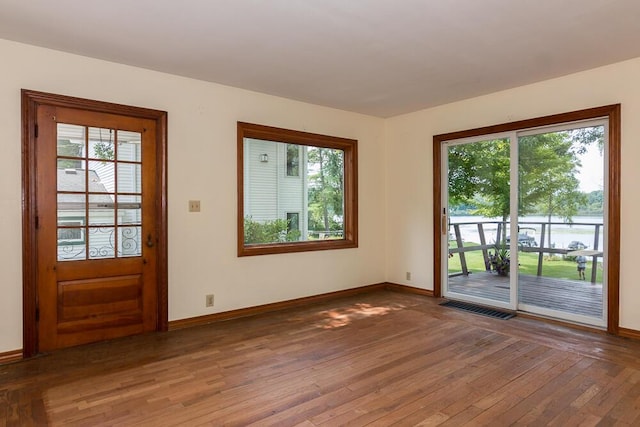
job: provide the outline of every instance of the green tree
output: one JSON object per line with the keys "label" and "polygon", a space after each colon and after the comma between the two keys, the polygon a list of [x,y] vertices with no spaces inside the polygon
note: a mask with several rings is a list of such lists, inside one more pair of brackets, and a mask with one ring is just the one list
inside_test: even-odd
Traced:
{"label": "green tree", "polygon": [[570,139],[576,142],[575,151],[578,154],[582,154],[587,151],[588,145],[597,144],[600,151],[602,153],[604,149],[604,126],[592,126],[582,128],[574,129],[567,131]]}
{"label": "green tree", "polygon": [[323,230],[327,232],[334,230],[342,230],[343,226],[344,194],[344,152],[340,150],[318,147],[309,147],[308,152],[309,171],[308,184],[309,216],[309,230]]}
{"label": "green tree", "polygon": [[[474,214],[490,217],[499,217],[505,222],[510,216],[510,202],[509,195],[510,181],[509,142],[506,138],[453,146],[449,150],[448,160],[449,164],[449,202],[451,206],[470,205],[475,205]],[[503,238],[506,231],[503,229]]]}
{"label": "green tree", "polygon": [[[585,150],[586,145],[599,141],[597,132],[555,132],[521,137],[518,142],[519,162],[519,186],[518,215],[524,215],[542,212],[550,221],[552,215],[560,215],[568,221],[577,213],[580,206],[586,203],[586,198],[579,190],[579,182],[576,177],[580,164],[578,155]],[[499,217],[505,223],[510,216],[510,144],[508,139],[497,139],[453,146],[449,149],[449,203],[453,206],[468,204],[476,206],[475,214],[491,217]],[[502,240],[506,235],[506,227],[503,227]]]}
{"label": "green tree", "polygon": [[587,205],[585,209],[580,213],[588,215],[602,215],[604,211],[604,194],[602,190],[596,190],[587,194]]}
{"label": "green tree", "polygon": [[548,223],[547,230],[547,244],[551,243],[551,220],[554,215],[562,217],[566,222],[571,222],[573,216],[577,215],[579,207],[586,204],[587,198],[579,189],[579,181],[576,177],[580,164],[577,154],[579,151],[568,133],[564,132],[554,132],[522,137],[519,140],[519,170],[521,199],[519,213],[523,215],[537,211],[547,216]]}

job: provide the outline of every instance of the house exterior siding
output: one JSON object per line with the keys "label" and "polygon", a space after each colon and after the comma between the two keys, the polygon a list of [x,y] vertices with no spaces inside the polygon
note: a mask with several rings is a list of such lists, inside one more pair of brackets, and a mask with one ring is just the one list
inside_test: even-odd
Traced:
{"label": "house exterior siding", "polygon": [[298,213],[301,239],[306,240],[307,232],[307,170],[306,147],[300,145],[299,156],[299,176],[287,176],[287,144],[270,141],[246,138],[244,142],[244,216],[258,222],[271,221],[278,219],[287,220],[287,213]]}

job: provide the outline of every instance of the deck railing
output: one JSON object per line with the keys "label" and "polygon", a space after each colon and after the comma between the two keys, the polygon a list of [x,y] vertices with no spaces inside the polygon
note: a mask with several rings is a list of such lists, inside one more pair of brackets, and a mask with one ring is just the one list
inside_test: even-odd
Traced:
{"label": "deck railing", "polygon": [[[503,242],[504,230],[509,230],[510,221],[480,221],[478,222],[469,222],[451,223],[449,227],[453,227],[454,235],[449,237],[449,252],[450,256],[458,254],[462,272],[449,274],[450,277],[469,274],[465,254],[469,252],[478,251],[482,252],[486,271],[491,271],[491,261],[489,251],[494,250]],[[594,228],[593,251],[600,251],[600,234],[603,224],[599,223],[573,223],[569,224],[562,222],[518,222],[519,228],[532,228],[529,226],[537,226],[541,229],[539,240],[525,244],[518,241],[518,249],[523,252],[538,253],[537,276],[542,276],[544,254],[555,254],[566,255],[575,249],[557,248],[552,244],[546,244],[545,240],[547,236],[548,227],[557,226],[585,226]],[[464,246],[461,230],[461,226],[473,226],[477,226],[480,245]],[[596,283],[598,257],[602,256],[602,252],[591,255],[591,282]],[[488,243],[487,234],[485,229],[486,225],[495,225],[496,229],[493,243]],[[451,243],[455,242],[454,248]]]}

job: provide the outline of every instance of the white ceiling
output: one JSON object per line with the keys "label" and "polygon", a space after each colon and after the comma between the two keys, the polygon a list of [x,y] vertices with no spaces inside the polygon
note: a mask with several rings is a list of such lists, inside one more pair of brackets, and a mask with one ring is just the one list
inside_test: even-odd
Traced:
{"label": "white ceiling", "polygon": [[103,0],[0,0],[0,38],[8,39],[107,60],[228,85],[375,116],[387,117],[530,83],[640,56],[640,0]]}

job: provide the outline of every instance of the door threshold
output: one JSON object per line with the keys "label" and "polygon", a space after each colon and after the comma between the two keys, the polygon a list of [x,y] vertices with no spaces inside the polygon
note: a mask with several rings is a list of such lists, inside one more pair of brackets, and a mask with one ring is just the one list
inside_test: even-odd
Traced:
{"label": "door threshold", "polygon": [[550,324],[561,326],[583,331],[594,332],[605,335],[609,335],[606,327],[585,324],[551,317],[539,314],[532,313],[523,311],[517,311],[517,316],[523,318],[537,320]]}

